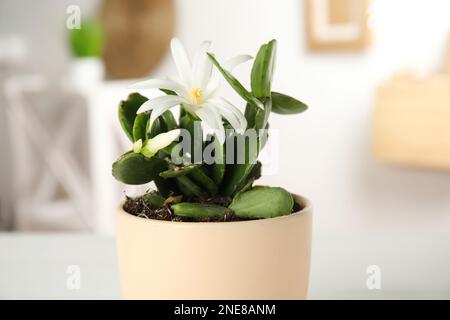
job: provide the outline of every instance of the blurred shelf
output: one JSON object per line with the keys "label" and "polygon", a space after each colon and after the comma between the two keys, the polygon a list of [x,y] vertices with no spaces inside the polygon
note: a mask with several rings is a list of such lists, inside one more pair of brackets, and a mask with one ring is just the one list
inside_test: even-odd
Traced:
{"label": "blurred shelf", "polygon": [[401,78],[389,80],[378,87],[376,98],[374,118],[373,141],[374,154],[377,160],[385,163],[434,169],[450,170],[450,76],[433,76],[427,79]]}

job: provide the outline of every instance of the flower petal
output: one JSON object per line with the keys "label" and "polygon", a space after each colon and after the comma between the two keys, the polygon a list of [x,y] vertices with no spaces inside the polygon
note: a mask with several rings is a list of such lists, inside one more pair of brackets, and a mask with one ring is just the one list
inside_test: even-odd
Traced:
{"label": "flower petal", "polygon": [[171,42],[171,49],[174,62],[181,80],[187,84],[190,84],[191,80],[191,67],[188,56],[184,47],[181,42],[177,38],[173,38]]}
{"label": "flower petal", "polygon": [[166,89],[174,91],[178,93],[178,92],[185,91],[184,87],[181,84],[169,79],[165,80],[161,79],[149,79],[147,80],[141,81],[133,84],[128,87],[131,89]]}
{"label": "flower petal", "polygon": [[162,133],[149,140],[145,146],[146,149],[155,154],[160,150],[168,146],[169,145],[180,136],[181,130],[179,129],[175,129],[164,133]]}
{"label": "flower petal", "polygon": [[164,95],[166,96],[161,96],[151,99],[147,101],[143,104],[141,106],[138,110],[138,112],[143,112],[149,110],[155,109],[161,107],[172,107],[181,103],[185,102],[185,99],[179,96],[171,95]]}
{"label": "flower petal", "polygon": [[159,106],[154,108],[151,113],[150,115],[149,124],[149,129],[150,131],[155,120],[165,112],[174,106],[175,105],[165,105],[163,106]]}
{"label": "flower petal", "polygon": [[208,102],[203,105],[206,106],[210,109],[214,109],[217,114],[219,114],[220,118],[225,118],[231,124],[233,128],[240,128],[240,124],[238,120],[232,112],[228,110],[222,110],[223,108],[218,107],[217,104],[213,104],[210,102]]}
{"label": "flower petal", "polygon": [[240,56],[236,56],[224,62],[223,67],[230,72],[236,67],[240,64],[241,64],[252,59],[253,59],[253,57],[249,55],[238,55]]}
{"label": "flower petal", "polygon": [[[205,90],[204,95],[205,97],[209,97],[214,95],[215,91],[216,92],[220,85],[220,74],[218,70],[214,69],[211,75],[210,80]],[[253,59],[253,57],[249,55],[238,55],[228,60],[223,63],[223,68],[228,71],[231,72],[236,67],[240,64],[241,64],[249,60]]]}
{"label": "flower petal", "polygon": [[239,134],[241,134],[246,131],[247,125],[247,121],[245,117],[240,110],[233,105],[225,99],[221,98],[217,98],[215,99],[211,99],[209,102],[216,108],[220,115],[224,117]]}
{"label": "flower petal", "polygon": [[192,85],[195,87],[204,88],[208,82],[211,75],[212,69],[212,63],[208,57],[207,52],[211,44],[211,41],[204,41],[201,45],[195,56],[192,68],[193,77],[193,81]]}
{"label": "flower petal", "polygon": [[203,124],[214,131],[220,143],[223,144],[225,141],[225,131],[220,114],[213,108],[210,106],[206,105],[195,111],[195,114],[201,119]]}
{"label": "flower petal", "polygon": [[175,77],[168,76],[168,78],[171,82],[172,81],[180,86],[180,90],[175,92],[179,95],[187,99],[188,101],[190,98],[190,96],[188,91],[189,89],[183,84],[179,78],[174,76]]}
{"label": "flower petal", "polygon": [[220,78],[218,72],[219,71],[214,70],[213,69],[212,74],[208,83],[205,90],[203,91],[203,95],[205,100],[209,99],[209,98],[214,96],[220,87]]}

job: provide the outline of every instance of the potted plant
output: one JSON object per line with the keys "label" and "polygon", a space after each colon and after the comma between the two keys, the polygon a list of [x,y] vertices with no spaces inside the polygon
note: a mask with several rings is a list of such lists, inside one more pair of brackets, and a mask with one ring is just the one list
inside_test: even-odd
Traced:
{"label": "potted plant", "polygon": [[[253,182],[261,176],[261,163],[256,159],[267,140],[268,119],[271,112],[282,114],[295,114],[307,110],[306,105],[290,96],[270,91],[275,60],[276,40],[260,46],[251,71],[251,91],[247,90],[231,73],[234,67],[252,58],[246,55],[238,56],[221,65],[209,50],[210,42],[204,42],[191,64],[184,48],[177,39],[173,39],[170,46],[180,78],[163,80],[152,79],[132,85],[136,89],[160,89],[164,94],[151,100],[138,93],[133,93],[119,105],[119,117],[122,127],[132,143],[132,149],[121,156],[112,166],[113,177],[126,184],[136,185],[154,182],[157,188],[141,196],[127,199],[119,208],[117,216],[117,248],[123,298],[143,299],[306,299],[308,284],[311,241],[312,208],[308,200],[278,187],[255,186]],[[217,90],[223,78],[246,101],[245,114],[221,96]],[[170,110],[173,106],[180,106],[178,122]]]}
{"label": "potted plant", "polygon": [[104,76],[104,68],[101,56],[103,52],[104,42],[104,36],[102,27],[100,23],[97,19],[92,18],[83,20],[79,29],[70,29],[68,35],[68,40],[73,59],[70,64],[69,69],[69,77],[73,84],[82,89],[88,89],[94,84],[96,84],[103,80]]}

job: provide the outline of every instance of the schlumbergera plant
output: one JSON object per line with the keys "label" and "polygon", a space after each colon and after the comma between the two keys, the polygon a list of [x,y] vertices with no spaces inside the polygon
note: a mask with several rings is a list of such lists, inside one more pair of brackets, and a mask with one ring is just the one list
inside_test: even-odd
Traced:
{"label": "schlumbergera plant", "polygon": [[[123,129],[131,141],[132,149],[121,156],[112,166],[113,177],[126,184],[139,185],[154,182],[157,189],[136,198],[128,198],[123,207],[127,212],[148,218],[178,221],[224,221],[269,218],[293,213],[294,203],[292,195],[287,191],[278,187],[254,186],[254,182],[261,176],[261,163],[257,161],[258,154],[265,145],[268,137],[269,117],[271,112],[284,115],[300,113],[308,109],[305,104],[287,95],[271,91],[271,85],[275,63],[276,49],[276,39],[261,46],[254,60],[250,75],[251,90],[246,89],[231,73],[236,66],[253,58],[247,55],[237,56],[220,65],[214,54],[209,52],[210,42],[204,41],[191,63],[182,44],[176,38],[171,41],[172,54],[178,73],[178,78],[152,79],[133,84],[132,88],[137,90],[158,89],[164,94],[151,100],[138,93],[132,93],[119,106],[119,119]],[[224,79],[246,103],[244,113],[219,94],[219,88]],[[178,122],[170,109],[180,105]]]}

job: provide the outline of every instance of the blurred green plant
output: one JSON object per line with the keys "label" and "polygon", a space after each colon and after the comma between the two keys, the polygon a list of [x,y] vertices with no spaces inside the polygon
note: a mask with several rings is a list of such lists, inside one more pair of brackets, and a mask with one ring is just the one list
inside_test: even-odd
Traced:
{"label": "blurred green plant", "polygon": [[104,44],[104,35],[102,26],[100,22],[96,19],[83,19],[80,29],[73,29],[69,30],[69,42],[72,54],[76,57],[80,58],[91,57],[98,57],[102,55]]}

